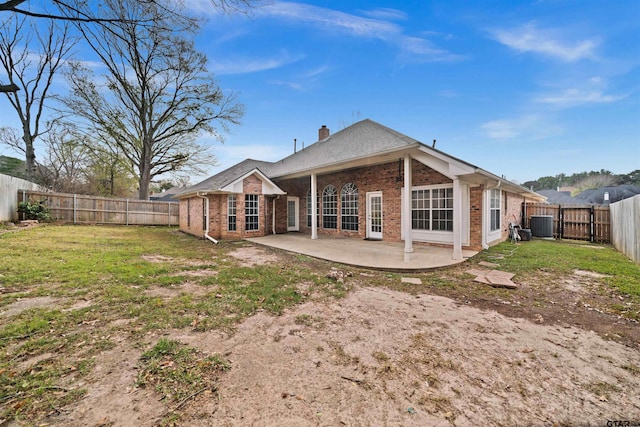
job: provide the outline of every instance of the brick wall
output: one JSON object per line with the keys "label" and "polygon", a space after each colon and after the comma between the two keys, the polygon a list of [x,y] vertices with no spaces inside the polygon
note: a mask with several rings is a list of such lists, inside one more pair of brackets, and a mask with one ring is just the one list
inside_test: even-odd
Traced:
{"label": "brick wall", "polygon": [[192,197],[190,198],[180,200],[180,230],[181,230],[187,233],[202,237],[204,235],[203,218],[203,208],[205,201],[199,197]]}
{"label": "brick wall", "polygon": [[[271,233],[270,222],[271,209],[269,205],[271,198],[266,197],[262,194],[262,182],[256,175],[251,175],[243,180],[243,194],[236,194],[236,210],[237,226],[235,231],[228,231],[228,195],[224,194],[208,195],[209,201],[209,235],[216,239],[234,240],[249,237],[258,237]],[[204,200],[200,197],[194,197],[180,200],[180,229],[184,232],[198,236],[204,236],[203,217],[203,208]],[[259,211],[259,229],[255,231],[245,231],[245,194],[257,194]],[[190,219],[187,217],[190,211]]]}
{"label": "brick wall", "polygon": [[[317,177],[320,213],[318,221],[318,232],[322,234],[362,238],[366,237],[366,193],[379,191],[383,192],[383,239],[387,241],[401,241],[401,191],[403,183],[403,162],[401,161],[347,170]],[[261,194],[262,190],[262,182],[257,176],[253,175],[246,178],[243,183],[243,193],[236,195],[237,231],[228,231],[228,195],[209,195],[210,236],[219,239],[237,239],[262,236],[272,233],[273,200],[275,199],[276,219],[275,228],[277,233],[287,232],[287,195],[299,197],[299,223],[301,232],[311,233],[307,225],[307,197],[310,187],[310,177],[306,177],[287,180],[273,180],[288,194],[277,198]],[[469,188],[470,204],[470,241],[467,249],[482,250],[482,240],[483,194],[485,189],[484,185],[476,185]],[[204,199],[198,197],[180,200],[180,229],[195,236],[204,236],[202,217]],[[341,190],[346,183],[352,183],[357,186],[359,195],[358,231],[341,230]],[[522,196],[503,191],[502,196],[503,211],[501,233],[501,240],[508,239],[508,222],[520,223]],[[333,185],[337,191],[338,216],[336,229],[323,229],[322,224],[322,191],[328,185]],[[444,184],[451,183],[452,180],[413,159],[413,186]],[[245,194],[259,194],[259,231],[245,231]]]}
{"label": "brick wall", "polygon": [[[367,167],[356,168],[316,177],[321,206],[322,201],[322,192],[326,186],[332,185],[336,188],[338,195],[338,224],[337,229],[323,229],[322,224],[322,205],[320,209],[320,218],[318,222],[318,232],[323,234],[362,238],[366,238],[366,193],[379,191],[383,192],[383,239],[389,241],[401,241],[401,191],[403,184],[403,161],[394,162]],[[358,231],[341,230],[341,191],[343,186],[348,183],[352,183],[357,186],[359,195],[358,224]],[[307,224],[307,197],[310,187],[310,177],[289,180],[277,180],[276,184],[291,196],[296,196],[300,198],[300,230],[304,232],[311,232]],[[413,186],[451,183],[452,180],[417,161],[413,160],[412,171]],[[276,214],[276,229],[278,233],[286,232],[286,196],[281,198],[277,201]]]}
{"label": "brick wall", "polygon": [[477,186],[471,186],[469,191],[470,195],[470,242],[469,249],[476,250],[482,250],[482,226],[483,204],[483,196],[484,186],[479,185]]}

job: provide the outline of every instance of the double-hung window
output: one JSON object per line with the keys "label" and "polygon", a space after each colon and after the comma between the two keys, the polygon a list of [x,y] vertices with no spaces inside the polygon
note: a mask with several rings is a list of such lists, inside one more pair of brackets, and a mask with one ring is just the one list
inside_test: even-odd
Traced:
{"label": "double-hung window", "polygon": [[259,230],[259,196],[256,194],[245,194],[245,231],[254,231]]}
{"label": "double-hung window", "polygon": [[328,229],[337,229],[337,193],[336,189],[333,185],[329,185],[324,188],[322,198],[322,212],[323,228]]}
{"label": "double-hung window", "polygon": [[490,192],[490,231],[498,231],[501,227],[501,189],[491,189]]}
{"label": "double-hung window", "polygon": [[358,231],[358,188],[352,183],[348,183],[343,186],[341,192],[341,229],[348,231]]}
{"label": "double-hung window", "polygon": [[237,214],[236,195],[232,194],[228,196],[228,201],[227,205],[228,209],[228,231],[237,231]]}
{"label": "double-hung window", "polygon": [[412,202],[411,217],[413,230],[440,231],[453,231],[453,188],[449,186],[438,186],[440,187],[417,188],[412,191]]}

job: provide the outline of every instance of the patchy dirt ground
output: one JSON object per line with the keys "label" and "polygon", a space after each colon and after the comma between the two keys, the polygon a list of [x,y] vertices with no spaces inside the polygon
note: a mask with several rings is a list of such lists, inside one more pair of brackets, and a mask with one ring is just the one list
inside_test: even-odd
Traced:
{"label": "patchy dirt ground", "polygon": [[619,344],[605,341],[595,334],[570,327],[537,325],[524,319],[511,319],[497,313],[458,304],[448,298],[426,295],[413,296],[385,289],[359,288],[344,300],[331,304],[308,303],[278,318],[258,314],[245,322],[234,336],[226,337],[216,333],[195,335],[176,332],[174,337],[206,351],[223,353],[233,361],[233,369],[221,380],[218,399],[201,399],[189,412],[189,425],[518,425],[563,423],[579,425],[601,424],[608,419],[638,419],[640,415],[640,377],[629,372],[629,366],[640,366],[640,356],[637,351]]}
{"label": "patchy dirt ground", "polygon": [[[115,322],[108,327],[115,346],[96,357],[91,373],[82,382],[88,393],[78,402],[58,410],[43,421],[43,425],[80,426],[154,426],[164,422],[187,426],[336,426],[387,425],[391,426],[542,425],[607,426],[607,420],[640,421],[640,325],[599,308],[604,299],[618,299],[617,295],[593,294],[598,278],[580,271],[559,281],[551,277],[521,282],[518,291],[484,292],[482,286],[471,281],[465,287],[429,287],[430,281],[442,276],[466,277],[464,265],[432,275],[419,275],[426,287],[394,286],[401,279],[378,272],[357,272],[346,280],[353,290],[342,300],[313,300],[276,317],[259,312],[239,325],[232,335],[218,331],[197,332],[186,329],[166,331],[164,335],[148,334],[141,341],[133,338],[126,322]],[[217,392],[205,391],[170,409],[149,389],[135,388],[140,354],[162,336],[175,339],[210,354],[219,354],[231,362],[231,369],[220,376]],[[286,254],[250,246],[230,254],[245,265],[288,261]],[[39,304],[51,305],[57,302],[42,298],[35,301],[20,300],[7,307],[12,313]],[[196,286],[188,282],[153,295],[170,298],[183,291],[197,292]],[[169,262],[156,257],[149,262]]]}

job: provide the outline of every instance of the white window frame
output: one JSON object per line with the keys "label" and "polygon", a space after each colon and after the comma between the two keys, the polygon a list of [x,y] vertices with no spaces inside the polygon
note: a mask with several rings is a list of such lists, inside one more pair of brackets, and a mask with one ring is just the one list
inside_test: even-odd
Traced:
{"label": "white window frame", "polygon": [[[451,222],[453,228],[453,194],[451,196],[451,207],[434,207],[434,200],[433,195],[434,191],[443,190],[449,190],[453,191],[453,184],[446,184],[442,185],[434,185],[413,187],[411,192],[412,198],[410,219],[412,223],[412,232],[434,232],[453,233],[453,230],[434,230],[434,218],[433,211],[451,211]],[[429,229],[413,229],[413,219],[414,205],[413,194],[417,191],[425,191],[429,190],[429,207],[420,209],[421,210],[429,210]]]}
{"label": "white window frame", "polygon": [[[453,244],[453,231],[439,230],[417,230],[411,229],[412,241],[445,244]],[[462,212],[462,242],[463,246],[469,245],[470,239],[470,220],[469,215],[470,203],[469,184],[461,184]],[[413,186],[411,193],[413,199],[413,190],[429,190],[445,188],[453,188],[453,182],[446,184],[440,184],[417,186]],[[404,221],[409,221],[412,228],[412,209],[408,212],[403,211]],[[401,188],[401,204],[404,197],[404,192]],[[404,239],[404,229],[401,233],[401,238]],[[455,213],[453,226],[455,227]],[[409,206],[413,206],[412,202]],[[452,196],[455,198],[455,194]]]}
{"label": "white window frame", "polygon": [[[322,229],[338,230],[338,192],[335,186],[329,184],[323,189],[322,198]],[[335,223],[335,227],[326,227],[325,224],[326,224],[325,219],[330,219],[333,218]]]}
{"label": "white window frame", "polygon": [[[486,242],[490,243],[500,239],[502,235],[501,231],[502,225],[503,208],[502,205],[502,193],[501,189],[496,188],[485,190],[484,207]],[[492,224],[492,217],[497,210],[498,214],[499,223],[497,224],[497,228],[493,229]],[[499,202],[497,208],[494,203],[495,201]],[[497,199],[495,196],[497,193]]]}
{"label": "white window frame", "polygon": [[[245,204],[245,232],[256,232],[260,230],[259,198],[259,194],[245,194],[244,200]],[[256,228],[249,228],[249,225],[253,225],[255,223]],[[249,219],[251,218],[255,218],[255,222],[252,221],[250,224]],[[255,206],[250,205],[255,202]],[[248,200],[249,197],[254,200]]]}
{"label": "white window frame", "polygon": [[[237,198],[236,194],[229,194],[227,201],[227,230],[231,232],[235,232],[239,230],[237,230]],[[231,220],[232,216],[234,219],[233,223],[234,225],[233,230],[231,227]]]}
{"label": "white window frame", "polygon": [[[340,224],[341,230],[351,232],[358,232],[359,226],[359,191],[357,186],[351,182],[344,185],[341,190],[341,204],[340,202],[341,217]],[[345,228],[345,225],[350,226]]]}

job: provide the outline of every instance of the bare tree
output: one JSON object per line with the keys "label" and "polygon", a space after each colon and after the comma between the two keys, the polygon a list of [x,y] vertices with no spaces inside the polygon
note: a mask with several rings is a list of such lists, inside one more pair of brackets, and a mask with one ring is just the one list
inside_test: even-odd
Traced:
{"label": "bare tree", "polygon": [[[237,102],[234,95],[225,94],[206,70],[206,56],[196,51],[192,41],[170,29],[186,31],[185,25],[193,25],[178,18],[180,14],[166,12],[166,8],[159,7],[154,3],[143,3],[133,0],[105,0],[102,4],[109,14],[120,18],[120,23],[106,30],[103,26],[78,26],[86,41],[100,58],[108,71],[105,76],[106,85],[97,86],[92,72],[75,62],[67,78],[72,92],[64,101],[70,111],[83,120],[77,124],[97,140],[104,141],[120,150],[136,169],[139,180],[139,199],[148,199],[150,181],[157,176],[195,166],[204,148],[195,142],[204,132],[220,138],[217,128],[227,129],[229,124],[238,124],[245,108]],[[159,25],[137,25],[141,21],[157,21]]]}
{"label": "bare tree", "polygon": [[85,178],[85,172],[89,163],[89,152],[85,143],[76,136],[70,129],[56,128],[49,132],[42,138],[46,148],[43,162],[37,170],[38,180],[54,191],[72,193],[85,193],[87,188],[87,182]]}
{"label": "bare tree", "polygon": [[[0,2],[0,13],[12,13],[16,16],[20,16],[72,22],[79,24],[97,24],[103,26],[108,31],[114,26],[125,23],[134,23],[121,17],[104,14],[104,10],[100,7],[96,8],[85,0],[52,0],[44,4],[45,8],[38,11],[30,10],[28,0],[5,0]],[[229,13],[236,12],[247,13],[253,8],[271,0],[210,0],[213,8]],[[173,9],[165,4],[171,5],[171,0],[135,0],[139,5],[151,5],[161,9],[170,14]],[[8,84],[0,84],[0,93],[14,93],[22,88],[10,81]],[[155,25],[159,23],[145,19],[134,22],[139,25]]]}
{"label": "bare tree", "polygon": [[[28,8],[29,0],[6,0],[0,2],[0,12],[12,12],[31,17],[64,20],[79,22],[88,22],[108,24],[123,22],[118,18],[96,14],[88,5],[86,1],[78,0],[50,0],[49,4],[56,8],[52,11],[45,10],[41,12],[32,11]],[[254,7],[260,3],[265,3],[261,0],[211,0],[212,7],[227,13],[234,12],[245,12]],[[146,4],[154,4],[158,6],[162,6],[164,2],[156,0],[138,0],[139,3]]]}
{"label": "bare tree", "polygon": [[22,17],[11,16],[0,25],[0,63],[12,86],[19,88],[19,91],[5,92],[6,97],[18,116],[21,126],[21,144],[16,139],[8,143],[25,153],[27,179],[32,179],[35,166],[35,155],[34,142],[42,133],[43,112],[55,75],[63,65],[75,42],[70,38],[67,25],[60,26],[52,22],[42,28],[26,22]]}

